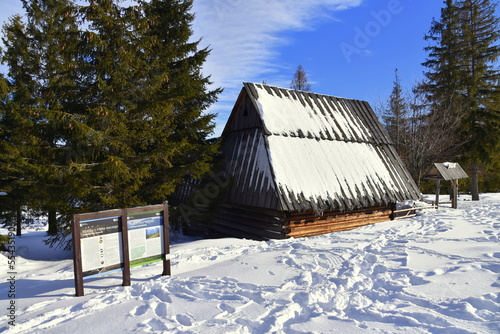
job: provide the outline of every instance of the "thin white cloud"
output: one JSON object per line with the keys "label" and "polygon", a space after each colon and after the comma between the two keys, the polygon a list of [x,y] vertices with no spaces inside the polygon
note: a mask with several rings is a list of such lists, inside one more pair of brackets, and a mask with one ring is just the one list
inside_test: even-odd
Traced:
{"label": "thin white cloud", "polygon": [[[194,38],[202,38],[201,47],[210,46],[212,51],[205,64],[203,70],[206,75],[210,75],[215,87],[222,87],[226,89],[220,97],[219,102],[212,107],[212,111],[219,113],[216,135],[220,134],[230,111],[242,86],[241,82],[260,82],[264,76],[269,84],[287,86],[292,79],[281,77],[276,73],[284,67],[297,65],[283,64],[276,61],[278,55],[276,49],[288,42],[282,35],[287,32],[313,29],[318,20],[332,19],[335,12],[360,5],[362,0],[204,0],[195,0],[193,10],[196,16],[193,26]],[[2,11],[0,15],[0,21],[5,22],[10,15],[23,12],[21,0],[2,0]]]}
{"label": "thin white cloud", "polygon": [[267,83],[288,85],[290,80],[271,75],[280,68],[289,64],[277,64],[276,48],[287,42],[282,34],[291,31],[300,31],[312,29],[318,20],[332,19],[331,15],[336,11],[358,6],[362,0],[211,0],[199,0],[194,2],[193,10],[196,15],[193,27],[195,37],[202,38],[201,47],[209,45],[212,50],[204,66],[204,74],[210,75],[215,87],[223,87],[226,91],[220,96],[220,100],[211,110],[219,113],[216,135],[220,134],[230,111],[242,86],[242,82],[261,81],[264,74],[267,78],[272,77],[273,82]]}

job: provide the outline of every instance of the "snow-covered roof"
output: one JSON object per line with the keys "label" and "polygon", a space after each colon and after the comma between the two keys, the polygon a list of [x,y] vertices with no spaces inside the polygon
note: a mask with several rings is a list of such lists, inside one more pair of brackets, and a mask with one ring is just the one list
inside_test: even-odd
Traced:
{"label": "snow-covered roof", "polygon": [[[230,149],[229,159],[233,162],[231,174],[235,177],[239,192],[233,192],[232,199],[243,204],[251,204],[253,198],[262,200],[263,196],[271,198],[269,192],[278,193],[277,203],[266,202],[265,207],[293,211],[314,210],[318,212],[329,209],[349,210],[371,206],[384,205],[407,199],[417,199],[421,194],[396,153],[389,137],[374,114],[369,104],[365,102],[257,84],[246,83],[223,134],[226,139],[226,153]],[[245,97],[251,100],[257,121],[252,118],[252,112],[244,101]],[[246,127],[242,120],[246,116],[249,120]]]}
{"label": "snow-covered roof", "polygon": [[445,162],[443,163],[434,163],[434,166],[427,172],[426,178],[432,179],[451,180],[456,180],[461,179],[468,178],[468,175],[458,163],[450,162]]}

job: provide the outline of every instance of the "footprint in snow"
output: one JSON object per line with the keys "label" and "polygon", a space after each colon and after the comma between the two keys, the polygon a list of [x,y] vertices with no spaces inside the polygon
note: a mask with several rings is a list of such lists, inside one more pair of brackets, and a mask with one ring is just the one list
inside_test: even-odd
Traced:
{"label": "footprint in snow", "polygon": [[223,303],[218,306],[220,310],[221,310],[228,313],[233,313],[235,312],[235,308],[227,304]]}
{"label": "footprint in snow", "polygon": [[452,272],[456,271],[462,268],[463,267],[457,266],[453,266],[455,267],[445,268],[440,268],[436,269],[433,271],[428,272],[426,276],[430,276],[441,275]]}
{"label": "footprint in snow", "polygon": [[257,291],[258,290],[258,286],[254,284],[248,283],[238,283],[237,286],[242,289],[245,290],[253,291]]}
{"label": "footprint in snow", "polygon": [[168,303],[172,303],[171,297],[169,296],[168,292],[159,288],[152,291],[151,292],[152,295],[162,302]]}
{"label": "footprint in snow", "polygon": [[176,317],[178,323],[184,326],[192,326],[192,322],[190,318],[187,316],[180,314],[179,313]]}
{"label": "footprint in snow", "polygon": [[500,264],[492,264],[488,265],[483,265],[481,266],[482,268],[490,271],[497,274],[500,273]]}
{"label": "footprint in snow", "polygon": [[491,254],[491,258],[492,257],[499,259],[500,259],[500,252],[495,253]]}
{"label": "footprint in snow", "polygon": [[158,332],[164,332],[168,330],[168,329],[162,321],[155,318],[153,318],[146,322],[146,325],[149,326],[150,330],[151,331],[155,333]]}
{"label": "footprint in snow", "polygon": [[102,300],[102,302],[109,304],[113,303],[116,299],[114,296],[110,296]]}
{"label": "footprint in snow", "polygon": [[132,316],[140,316],[144,315],[147,311],[148,309],[148,305],[137,306],[132,312],[130,312],[131,317]]}
{"label": "footprint in snow", "polygon": [[439,268],[437,269],[436,269],[432,271],[428,272],[426,276],[428,276],[443,275],[445,272],[445,270],[444,270],[440,268]]}
{"label": "footprint in snow", "polygon": [[167,304],[165,303],[160,303],[156,306],[155,310],[155,314],[160,317],[166,317],[167,315]]}

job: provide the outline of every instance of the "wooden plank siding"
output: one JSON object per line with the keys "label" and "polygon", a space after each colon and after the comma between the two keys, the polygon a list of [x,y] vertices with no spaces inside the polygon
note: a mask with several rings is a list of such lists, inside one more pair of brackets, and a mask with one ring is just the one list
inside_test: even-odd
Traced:
{"label": "wooden plank siding", "polygon": [[287,219],[285,228],[287,237],[305,237],[352,229],[363,226],[391,220],[393,216],[393,206],[388,206],[384,207],[373,207],[360,210],[356,210],[348,212],[341,212],[337,211],[325,213],[319,217],[312,212],[300,213],[293,213],[287,214]]}
{"label": "wooden plank siding", "polygon": [[209,224],[199,221],[190,225],[190,229],[197,229],[198,233],[203,232],[206,236],[224,237],[228,236],[258,240],[263,240],[306,237],[352,229],[377,223],[392,220],[394,207],[390,206],[382,207],[374,207],[346,212],[335,211],[327,212],[318,217],[313,211],[301,212],[291,212],[267,210],[256,210],[255,208],[239,206],[218,206]]}
{"label": "wooden plank siding", "polygon": [[[265,138],[261,129],[241,129],[230,133],[227,137],[223,144],[222,149],[226,163],[229,168],[228,173],[231,177],[231,184],[229,192],[226,198],[227,203],[252,206],[273,209],[281,209],[280,202],[275,190],[275,184],[270,171],[270,167],[267,167],[270,173],[265,173],[256,166],[257,160],[265,157],[257,157],[258,150],[265,150]],[[258,163],[266,163],[266,161]]]}

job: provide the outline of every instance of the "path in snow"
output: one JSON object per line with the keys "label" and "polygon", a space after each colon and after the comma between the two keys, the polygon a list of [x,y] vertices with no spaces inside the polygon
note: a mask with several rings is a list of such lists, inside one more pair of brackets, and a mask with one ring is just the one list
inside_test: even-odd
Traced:
{"label": "path in snow", "polygon": [[[500,195],[494,201],[460,202],[460,209],[428,210],[418,217],[399,221],[383,223],[354,230],[309,238],[262,242],[231,239],[195,241],[173,245],[172,277],[150,277],[161,271],[158,264],[133,270],[133,285],[129,288],[119,287],[119,279],[107,279],[116,286],[102,290],[103,279],[86,282],[86,297],[72,297],[72,267],[65,266],[58,273],[26,274],[18,284],[26,287],[25,301],[31,303],[20,312],[14,333],[73,333],[85,328],[92,328],[92,333],[117,333],[122,332],[155,333],[364,333],[369,330],[379,333],[500,333]],[[0,292],[3,297],[6,285],[2,283]]]}

